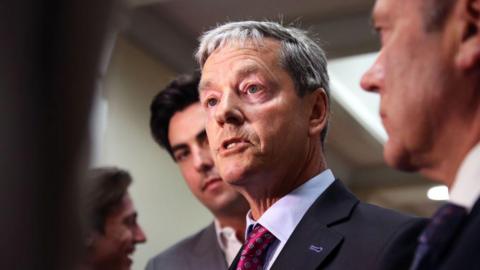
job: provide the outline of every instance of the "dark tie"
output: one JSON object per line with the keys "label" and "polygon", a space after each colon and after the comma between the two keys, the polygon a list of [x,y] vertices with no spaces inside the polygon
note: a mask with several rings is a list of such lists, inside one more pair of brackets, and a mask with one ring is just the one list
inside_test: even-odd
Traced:
{"label": "dark tie", "polygon": [[266,252],[268,248],[273,242],[276,238],[267,230],[261,225],[257,224],[255,228],[250,232],[246,241],[241,250],[240,257],[236,270],[262,270],[264,265],[265,260]]}
{"label": "dark tie", "polygon": [[418,239],[419,243],[417,247],[414,259],[410,269],[413,270],[420,270],[435,269],[439,260],[460,227],[467,215],[467,212],[465,208],[451,203],[447,203],[438,209],[436,213],[433,216],[431,220]]}

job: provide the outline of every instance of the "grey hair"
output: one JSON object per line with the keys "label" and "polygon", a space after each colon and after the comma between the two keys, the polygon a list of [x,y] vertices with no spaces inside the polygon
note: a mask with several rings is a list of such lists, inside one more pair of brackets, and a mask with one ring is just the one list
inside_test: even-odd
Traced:
{"label": "grey hair", "polygon": [[281,45],[280,54],[280,63],[291,76],[294,82],[298,94],[302,96],[307,92],[313,91],[319,88],[323,88],[329,96],[329,77],[327,71],[327,62],[325,53],[315,41],[308,37],[307,32],[293,27],[287,27],[275,22],[261,21],[244,21],[240,22],[232,22],[224,24],[204,33],[200,38],[200,44],[195,56],[197,61],[202,69],[209,56],[217,49],[234,42],[242,47],[247,41],[256,45],[262,45],[264,38],[272,38],[279,41]]}
{"label": "grey hair", "polygon": [[[196,60],[202,69],[208,57],[217,49],[233,43],[242,47],[248,44],[250,46],[261,46],[264,42],[264,38],[271,38],[280,42],[279,63],[288,72],[294,83],[297,94],[302,97],[308,92],[312,92],[320,88],[326,92],[328,103],[330,90],[329,83],[329,78],[327,70],[327,61],[325,53],[321,48],[313,39],[309,37],[307,31],[292,27],[284,26],[276,22],[264,21],[243,21],[239,22],[230,22],[219,26],[204,33],[200,38],[200,44],[195,56]],[[321,135],[321,141],[324,142],[327,131],[327,127],[325,127]]]}
{"label": "grey hair", "polygon": [[448,18],[451,14],[456,3],[456,0],[429,0],[427,1],[422,1],[422,8],[424,20],[424,28],[426,32],[435,32],[443,29],[446,22]]}

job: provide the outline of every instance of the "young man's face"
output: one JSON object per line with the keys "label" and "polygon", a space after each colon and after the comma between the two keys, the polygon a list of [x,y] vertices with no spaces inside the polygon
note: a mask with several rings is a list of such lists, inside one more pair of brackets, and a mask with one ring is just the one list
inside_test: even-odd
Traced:
{"label": "young man's face", "polygon": [[189,188],[196,198],[211,211],[215,214],[223,212],[227,212],[246,204],[242,196],[222,180],[219,175],[212,159],[208,141],[205,130],[205,125],[206,115],[199,103],[194,103],[183,110],[174,114],[170,121],[168,138],[173,151],[174,157]]}
{"label": "young man's face", "polygon": [[135,250],[135,245],[139,243],[144,243],[146,239],[144,232],[137,222],[137,214],[130,196],[127,193],[122,200],[120,206],[107,216],[105,220],[104,230],[104,234],[95,234],[92,250],[92,262],[95,269],[116,270],[129,270],[132,263],[131,256]]}

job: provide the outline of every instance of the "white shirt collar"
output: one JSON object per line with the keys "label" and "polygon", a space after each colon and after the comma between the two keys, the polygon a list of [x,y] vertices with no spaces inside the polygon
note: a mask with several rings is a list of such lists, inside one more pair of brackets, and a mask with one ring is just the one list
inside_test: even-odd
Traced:
{"label": "white shirt collar", "polygon": [[219,245],[225,256],[226,261],[228,266],[230,266],[236,256],[242,245],[242,243],[237,239],[236,234],[234,229],[230,227],[221,227],[219,222],[216,218],[214,221],[216,236]]}
{"label": "white shirt collar", "polygon": [[251,218],[251,210],[247,214],[247,230],[258,222],[275,236],[280,242],[285,243],[288,239],[306,212],[317,198],[333,183],[335,179],[332,171],[328,169],[317,175],[286,195],[276,202],[261,216],[257,222]]}
{"label": "white shirt collar", "polygon": [[480,143],[473,147],[462,162],[458,171],[454,182],[451,188],[450,193],[450,201],[458,205],[466,207],[469,212],[472,209],[480,194]]}

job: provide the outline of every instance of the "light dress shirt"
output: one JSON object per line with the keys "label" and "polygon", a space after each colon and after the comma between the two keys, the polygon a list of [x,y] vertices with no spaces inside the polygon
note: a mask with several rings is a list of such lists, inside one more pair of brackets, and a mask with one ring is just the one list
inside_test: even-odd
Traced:
{"label": "light dress shirt", "polygon": [[471,211],[480,194],[480,144],[478,144],[473,148],[471,149],[464,160],[463,160],[457,173],[453,184],[450,191],[450,197],[449,201],[455,204],[465,207],[469,213]]}
{"label": "light dress shirt", "polygon": [[276,237],[276,240],[272,243],[267,252],[263,269],[270,269],[276,259],[296,227],[299,223],[307,211],[317,198],[334,182],[335,178],[331,170],[327,169],[306,182],[289,193],[276,202],[256,221],[252,219],[250,210],[247,214],[247,228],[245,238],[247,238],[248,234],[258,222],[260,224]]}
{"label": "light dress shirt", "polygon": [[230,227],[221,227],[219,221],[215,219],[214,222],[217,239],[219,245],[224,255],[228,266],[230,266],[236,256],[242,245],[242,243],[237,239],[236,234],[234,229]]}

